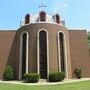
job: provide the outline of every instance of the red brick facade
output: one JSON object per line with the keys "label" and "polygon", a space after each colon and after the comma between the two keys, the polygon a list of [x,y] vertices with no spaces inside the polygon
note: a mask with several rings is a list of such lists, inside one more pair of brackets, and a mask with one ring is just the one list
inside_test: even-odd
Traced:
{"label": "red brick facade", "polygon": [[[44,31],[47,33],[47,71],[47,77],[50,72],[57,72],[61,71],[61,65],[62,67],[61,60],[61,54],[60,50],[59,33],[62,33],[63,35],[63,52],[64,64],[66,76],[67,79],[75,77],[73,73],[75,68],[80,68],[82,71],[82,76],[85,77],[90,77],[90,69],[89,71],[90,63],[90,58],[88,46],[87,39],[87,34],[85,30],[69,30],[64,26],[62,24],[58,15],[57,18],[53,18],[53,16],[51,21],[51,18],[48,14],[48,19],[46,13],[45,13],[41,16],[42,18],[41,23],[40,21],[40,17],[36,18],[36,23],[32,22],[32,20],[31,15],[27,14],[25,18],[25,24],[18,29],[19,30],[14,31],[8,30],[10,31],[0,31],[0,79],[3,79],[3,74],[7,65],[11,65],[14,69],[14,79],[20,79],[22,78],[21,73],[22,75],[22,67],[23,69],[22,62],[22,49],[24,45],[24,43],[22,46],[22,42],[24,42],[22,38],[23,33],[26,33],[27,37],[25,42],[27,43],[25,48],[26,48],[25,55],[26,53],[26,71],[24,72],[33,73],[40,73],[40,66],[39,47],[39,32],[43,30]],[[55,22],[50,22],[53,21]],[[24,54],[23,55],[24,57]]]}
{"label": "red brick facade", "polygon": [[70,53],[71,57],[71,61],[72,73],[73,76],[74,69],[77,68],[81,68],[83,75],[82,73],[83,77],[90,77],[90,72],[89,68],[90,64],[90,58],[88,44],[87,39],[87,35],[85,30],[71,30],[69,31],[70,45],[70,51],[71,55]]}
{"label": "red brick facade", "polygon": [[55,71],[59,71],[58,66],[58,41],[57,43],[58,32],[64,32],[66,41],[66,46],[67,58],[68,78],[72,78],[73,76],[73,72],[75,68],[81,68],[81,69],[83,73],[83,77],[90,77],[90,72],[89,68],[90,64],[90,59],[88,47],[87,40],[87,35],[85,30],[68,30],[64,27],[56,24],[42,23],[41,24],[37,23],[38,24],[33,24],[27,25],[22,27],[16,31],[0,31],[0,79],[4,78],[3,77],[3,73],[5,69],[6,65],[11,64],[14,69],[15,80],[19,78],[19,68],[20,50],[20,35],[23,31],[27,31],[29,34],[29,39],[28,50],[29,48],[28,57],[29,55],[28,62],[28,66],[29,72],[37,72],[37,34],[40,29],[46,29],[48,31],[49,47],[49,72]]}

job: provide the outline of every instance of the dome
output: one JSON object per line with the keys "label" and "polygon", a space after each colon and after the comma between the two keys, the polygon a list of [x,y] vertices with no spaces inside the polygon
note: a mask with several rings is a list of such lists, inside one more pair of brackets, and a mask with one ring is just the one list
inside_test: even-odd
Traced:
{"label": "dome", "polygon": [[[42,11],[34,15],[28,14],[30,15],[29,20],[28,22],[30,23],[25,23],[26,19],[25,17],[25,19],[21,21],[21,26],[26,24],[35,23],[55,23],[63,25],[62,20],[60,20],[60,18],[59,14],[58,14],[52,15],[49,14],[44,11]],[[57,20],[57,15],[58,15],[58,23]],[[26,15],[27,15],[27,14],[26,13]],[[41,14],[42,14],[42,15],[41,16]]]}
{"label": "dome", "polygon": [[[33,23],[40,22],[40,18],[39,14],[40,13],[36,14],[33,16],[31,16],[31,23]],[[55,23],[54,22],[54,21],[51,15],[50,15],[46,13],[46,21],[45,22]]]}

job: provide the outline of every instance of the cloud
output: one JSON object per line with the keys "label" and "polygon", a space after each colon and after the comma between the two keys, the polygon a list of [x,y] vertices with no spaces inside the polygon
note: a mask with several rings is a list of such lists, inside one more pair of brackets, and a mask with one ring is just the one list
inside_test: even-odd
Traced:
{"label": "cloud", "polygon": [[68,6],[65,2],[63,5],[64,8],[67,8]]}
{"label": "cloud", "polygon": [[53,8],[54,13],[56,13],[60,11],[60,10],[67,9],[68,8],[68,4],[64,3],[65,2],[56,1],[55,3],[54,1]]}
{"label": "cloud", "polygon": [[54,13],[58,12],[58,11],[60,8],[60,1],[56,1],[55,3],[54,1],[53,8]]}

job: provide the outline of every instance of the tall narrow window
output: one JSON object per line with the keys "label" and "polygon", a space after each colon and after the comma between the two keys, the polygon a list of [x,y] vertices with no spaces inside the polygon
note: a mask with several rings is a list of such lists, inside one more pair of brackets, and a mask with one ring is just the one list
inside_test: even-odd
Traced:
{"label": "tall narrow window", "polygon": [[26,72],[26,50],[27,42],[26,44],[27,39],[26,41],[27,37],[27,34],[25,32],[22,37],[22,41],[23,39],[22,44],[22,79],[23,77],[23,76]]}
{"label": "tall narrow window", "polygon": [[46,21],[46,13],[43,11],[41,11],[40,14],[40,21],[43,21],[41,22]]}
{"label": "tall narrow window", "polygon": [[28,40],[29,36],[28,32],[24,31],[25,32],[21,33],[20,38],[20,53],[19,66],[19,79],[22,79],[24,74],[27,73],[28,73]]}
{"label": "tall narrow window", "polygon": [[47,78],[47,33],[44,31],[40,31],[39,34],[39,58],[40,56],[39,60],[40,58],[39,63],[40,67],[39,65],[40,69],[39,67],[40,72],[39,70],[40,74],[40,78],[44,79]]}
{"label": "tall narrow window", "polygon": [[64,45],[64,37],[63,33],[59,33],[59,43],[60,55],[60,62],[61,66],[60,64],[61,68],[61,71],[65,72],[65,58]]}
{"label": "tall narrow window", "polygon": [[30,22],[30,14],[27,14],[25,17],[25,24],[31,23]]}
{"label": "tall narrow window", "polygon": [[57,13],[56,16],[56,23],[58,23],[59,25],[60,21],[60,17]]}

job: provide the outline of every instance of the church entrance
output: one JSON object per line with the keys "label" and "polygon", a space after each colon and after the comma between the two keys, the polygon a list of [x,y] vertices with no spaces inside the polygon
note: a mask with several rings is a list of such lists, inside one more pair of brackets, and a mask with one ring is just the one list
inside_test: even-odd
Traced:
{"label": "church entrance", "polygon": [[40,65],[39,68],[40,72],[39,70],[40,74],[40,78],[42,79],[46,79],[47,77],[47,33],[44,31],[40,31],[39,36],[39,58],[40,56],[39,65]]}

